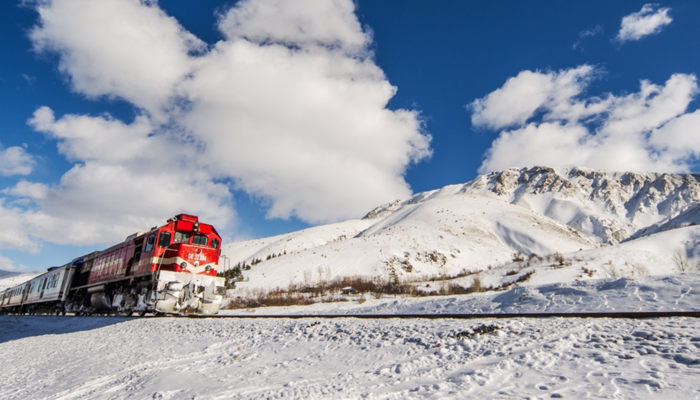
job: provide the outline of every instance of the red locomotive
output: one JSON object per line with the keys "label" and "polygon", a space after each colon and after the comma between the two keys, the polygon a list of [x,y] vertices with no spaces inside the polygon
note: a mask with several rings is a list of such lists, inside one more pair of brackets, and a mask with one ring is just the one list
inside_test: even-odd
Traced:
{"label": "red locomotive", "polygon": [[143,314],[149,312],[183,314],[187,313],[204,314],[217,314],[225,293],[225,279],[216,276],[221,247],[221,238],[213,226],[201,223],[196,216],[181,214],[168,220],[165,226],[153,227],[149,232],[132,234],[123,242],[104,250],[79,257],[64,266],[51,268],[48,272],[0,294],[0,307],[3,312],[47,312],[84,314],[101,313],[118,313],[130,316],[134,311]]}

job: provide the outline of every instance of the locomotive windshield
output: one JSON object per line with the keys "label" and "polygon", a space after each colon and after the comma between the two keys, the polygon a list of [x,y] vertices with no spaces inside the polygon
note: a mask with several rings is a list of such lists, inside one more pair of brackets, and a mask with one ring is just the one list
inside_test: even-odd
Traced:
{"label": "locomotive windshield", "polygon": [[190,233],[182,232],[177,231],[179,232],[175,232],[174,243],[189,243],[190,237]]}
{"label": "locomotive windshield", "polygon": [[196,234],[198,235],[194,235],[192,244],[207,246],[208,239],[206,235],[202,234]]}

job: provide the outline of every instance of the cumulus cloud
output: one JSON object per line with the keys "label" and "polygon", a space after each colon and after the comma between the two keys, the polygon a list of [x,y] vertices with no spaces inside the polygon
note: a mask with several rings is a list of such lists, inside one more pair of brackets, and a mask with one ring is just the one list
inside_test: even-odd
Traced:
{"label": "cumulus cloud", "polygon": [[29,182],[25,180],[21,180],[13,187],[4,189],[0,192],[6,194],[16,197],[37,200],[45,199],[47,195],[48,191],[48,185],[41,183]]}
{"label": "cumulus cloud", "polygon": [[[695,75],[674,74],[662,85],[642,81],[638,92],[624,95],[584,96],[588,84],[598,73],[596,69],[585,66],[556,72],[525,71],[507,81],[503,87],[471,104],[473,125],[493,129],[511,128],[501,132],[488,151],[479,172],[485,172],[513,167],[539,164],[551,166],[575,165],[614,170],[677,172],[687,172],[700,153],[700,112],[687,112],[688,107],[699,91]],[[528,109],[517,104],[527,104],[523,91],[512,89],[522,86],[532,88],[534,82],[542,82],[539,91],[531,88],[529,94],[534,100]],[[567,84],[555,85],[561,79]]]}
{"label": "cumulus cloud", "polygon": [[[337,17],[325,16],[330,9],[313,17],[314,24],[307,27],[304,19],[282,26],[269,16],[269,7],[286,4],[278,10],[286,10],[288,2],[263,1],[238,3],[222,21],[231,39],[219,43],[201,63],[195,75],[180,86],[191,102],[191,109],[178,120],[207,145],[206,151],[215,170],[224,172],[235,179],[238,186],[246,191],[271,201],[269,216],[283,218],[294,215],[312,223],[325,222],[361,215],[374,204],[409,195],[410,191],[402,176],[407,165],[429,155],[429,138],[421,132],[421,123],[417,112],[404,110],[390,111],[385,107],[396,90],[372,60],[358,51],[369,38],[364,38],[356,19],[342,30],[336,26],[347,18],[349,2],[336,11]],[[230,28],[231,19],[240,20],[242,15],[255,16],[257,11],[264,17],[251,28],[240,23]],[[307,40],[296,40],[294,48],[288,45],[300,32],[309,33]],[[268,37],[260,25],[270,24]],[[249,4],[259,4],[253,12],[247,9]],[[307,1],[301,1],[306,8],[312,8]],[[335,3],[324,2],[326,8]],[[260,4],[268,5],[262,12]]]}
{"label": "cumulus cloud", "polygon": [[8,197],[0,207],[0,221],[6,228],[0,238],[0,247],[37,251],[41,241],[63,244],[80,244],[107,243],[120,240],[133,231],[164,223],[165,217],[185,211],[196,214],[208,221],[217,220],[222,228],[234,218],[230,192],[226,185],[214,182],[204,168],[198,165],[197,152],[186,146],[174,135],[156,130],[147,118],[139,117],[129,125],[107,115],[98,117],[68,114],[57,120],[49,107],[41,107],[28,122],[36,130],[57,141],[59,152],[75,164],[55,186],[22,180],[14,186],[1,191]]}
{"label": "cumulus cloud", "polygon": [[620,29],[616,38],[618,42],[636,41],[641,39],[646,36],[659,33],[664,27],[672,22],[672,18],[668,15],[671,8],[661,8],[656,4],[645,4],[639,12],[632,13],[622,18]]}
{"label": "cumulus cloud", "polygon": [[257,44],[268,43],[286,44],[290,46],[299,46],[320,45],[337,48],[351,54],[359,54],[364,52],[371,39],[369,35],[363,31],[354,13],[354,4],[349,1],[331,1],[305,0],[286,1],[282,0],[265,0],[261,1],[241,1],[223,15],[219,23],[219,29],[230,39],[246,39]]}
{"label": "cumulus cloud", "polygon": [[29,268],[28,267],[23,265],[18,265],[10,259],[4,256],[0,255],[0,271],[20,272],[25,271]]}
{"label": "cumulus cloud", "polygon": [[205,50],[206,45],[186,30],[173,18],[168,16],[153,2],[134,0],[52,0],[40,2],[36,9],[39,15],[39,24],[29,33],[35,51],[59,54],[59,69],[69,78],[73,91],[92,97],[106,96],[122,98],[160,118],[164,118],[163,109],[173,105],[176,83],[192,70],[195,60],[189,54]]}
{"label": "cumulus cloud", "polygon": [[27,153],[24,147],[15,146],[4,148],[0,144],[0,175],[6,176],[19,175],[27,175],[31,173],[35,164],[33,157]]}
{"label": "cumulus cloud", "polygon": [[108,116],[66,115],[56,117],[50,107],[38,108],[28,123],[57,143],[59,152],[75,165],[55,184],[46,185],[24,181],[2,192],[7,195],[0,214],[24,221],[13,242],[31,251],[33,238],[59,243],[92,243],[119,240],[134,227],[147,227],[176,212],[196,213],[220,227],[233,220],[235,215],[231,189],[243,190],[269,204],[268,217],[283,218],[295,216],[313,224],[360,216],[376,205],[411,195],[403,176],[408,166],[430,156],[430,136],[425,132],[418,112],[411,110],[389,110],[386,105],[396,92],[368,50],[372,36],[361,28],[351,0],[316,1],[243,0],[219,15],[218,26],[225,38],[209,48],[157,7],[156,2],[126,1],[53,0],[38,3],[39,22],[30,35],[36,51],[58,55],[60,70],[68,77],[72,90],[90,97],[104,96],[124,99],[134,105],[140,114],[131,123]]}
{"label": "cumulus cloud", "polygon": [[558,72],[522,71],[515,77],[509,78],[502,87],[492,92],[485,97],[474,101],[467,108],[472,111],[472,122],[474,126],[492,129],[499,129],[516,125],[522,125],[539,110],[562,113],[562,107],[569,109],[566,105],[571,103],[571,99],[581,93],[590,80],[594,78],[596,70],[592,66],[584,65],[577,68]]}

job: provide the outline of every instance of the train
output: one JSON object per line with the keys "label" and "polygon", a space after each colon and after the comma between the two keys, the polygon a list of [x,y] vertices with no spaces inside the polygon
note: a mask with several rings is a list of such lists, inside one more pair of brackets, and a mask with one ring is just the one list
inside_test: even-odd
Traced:
{"label": "train", "polygon": [[111,315],[180,314],[214,315],[218,313],[226,293],[225,278],[216,276],[221,254],[221,237],[212,225],[201,223],[196,215],[180,214],[167,220],[166,225],[153,227],[146,232],[138,232],[127,237],[124,241],[109,248],[78,257],[63,265],[49,268],[46,272],[26,282],[6,290],[0,294],[0,313],[6,314]]}

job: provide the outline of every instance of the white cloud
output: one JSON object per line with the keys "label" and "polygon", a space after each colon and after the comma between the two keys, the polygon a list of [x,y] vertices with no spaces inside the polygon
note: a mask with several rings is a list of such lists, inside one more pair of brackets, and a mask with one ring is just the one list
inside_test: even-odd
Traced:
{"label": "white cloud", "polygon": [[10,188],[3,189],[0,193],[8,194],[15,197],[26,198],[36,200],[46,199],[48,191],[48,186],[44,184],[40,183],[29,182],[25,180],[20,180],[14,187]]}
{"label": "white cloud", "polygon": [[[341,41],[333,48],[302,41],[295,50],[280,44],[258,45],[241,38],[218,44],[204,60],[194,77],[180,86],[192,102],[191,110],[179,120],[205,144],[213,169],[234,178],[240,188],[271,201],[270,216],[283,218],[293,215],[314,223],[360,216],[376,204],[407,196],[410,191],[402,176],[407,165],[429,155],[429,138],[421,134],[419,115],[413,111],[390,111],[385,108],[396,89],[388,83],[382,71],[368,58],[348,57]],[[263,42],[270,43],[274,38],[257,37]]]}
{"label": "white cloud", "polygon": [[[661,86],[642,80],[638,92],[620,96],[609,94],[604,97],[584,97],[585,83],[596,71],[580,68],[548,73],[528,71],[508,80],[502,88],[473,103],[483,107],[472,106],[475,125],[493,128],[514,127],[510,130],[502,131],[487,153],[479,172],[539,164],[551,166],[575,165],[614,170],[634,171],[687,172],[700,152],[700,112],[687,113],[687,108],[699,91],[695,75],[674,74]],[[530,81],[546,82],[539,95],[533,97],[546,100],[537,101],[526,111],[512,111],[513,105],[525,102],[522,92],[505,88],[521,85],[521,76]],[[563,76],[576,76],[575,83],[556,86],[550,84]]]}
{"label": "white cloud", "polygon": [[655,148],[660,150],[660,153],[672,163],[678,163],[679,160],[686,160],[692,157],[698,157],[700,153],[700,111],[696,110],[695,112],[682,115],[672,120],[666,124],[654,130],[650,137],[650,144]]}
{"label": "white cloud", "polygon": [[194,61],[187,53],[204,50],[205,46],[198,38],[183,29],[175,19],[168,16],[155,3],[136,0],[52,0],[40,2],[37,7],[41,22],[29,33],[36,52],[55,52],[60,55],[59,69],[69,77],[73,90],[91,97],[120,97],[163,119],[163,109],[171,106],[175,89],[174,85],[181,80],[192,70]]}
{"label": "white cloud", "polygon": [[672,22],[672,18],[668,14],[671,8],[660,8],[655,4],[645,4],[639,12],[630,14],[622,18],[620,30],[616,38],[619,42],[636,41],[646,36],[659,33],[664,27]]}
{"label": "white cloud", "polygon": [[509,78],[502,87],[492,92],[485,97],[472,102],[467,108],[472,111],[472,124],[478,127],[484,127],[492,129],[499,129],[516,125],[522,125],[538,111],[543,109],[555,112],[562,106],[568,103],[570,99],[580,94],[595,75],[596,71],[592,66],[584,65],[577,68],[558,72],[522,71],[515,77]]}
{"label": "white cloud", "polygon": [[0,175],[6,176],[19,175],[27,175],[31,173],[35,164],[33,157],[27,153],[24,147],[15,146],[4,148],[0,145]]}
{"label": "white cloud", "polygon": [[57,143],[59,152],[76,165],[55,184],[45,185],[24,181],[2,192],[9,197],[0,205],[0,215],[22,221],[14,238],[0,239],[0,246],[11,244],[30,250],[37,240],[82,244],[120,240],[133,229],[147,227],[176,212],[195,213],[221,227],[234,218],[233,201],[226,181],[269,204],[268,216],[284,218],[295,216],[312,223],[360,216],[377,205],[412,193],[403,178],[407,166],[430,155],[429,136],[424,133],[419,114],[411,110],[390,110],[385,107],[396,91],[367,50],[372,38],[358,23],[352,0],[316,1],[244,0],[220,15],[219,26],[226,38],[209,49],[158,8],[155,2],[125,1],[54,0],[38,3],[40,22],[30,34],[37,51],[58,54],[60,70],[68,77],[74,91],[90,96],[118,97],[132,103],[142,113],[129,123],[108,116],[64,115],[57,118],[49,107],[39,108],[28,123]]}
{"label": "white cloud", "polygon": [[24,217],[32,214],[25,209],[10,202],[3,198],[0,198],[0,226],[4,227],[0,232],[0,249],[7,249],[22,250],[32,252],[37,252],[40,247],[36,240],[31,238],[29,225],[32,223]]}
{"label": "white cloud", "polygon": [[[200,154],[194,146],[185,146],[173,132],[156,132],[147,118],[139,117],[129,125],[108,116],[96,117],[80,115],[66,115],[57,120],[50,108],[42,107],[36,111],[29,124],[49,137],[58,140],[59,151],[75,164],[61,179],[57,185],[49,186],[23,181],[3,192],[16,197],[24,197],[33,200],[33,206],[12,210],[21,218],[27,236],[55,243],[77,244],[105,243],[123,239],[125,233],[163,223],[165,217],[184,212],[196,214],[208,221],[216,220],[222,229],[234,219],[228,187],[212,181],[211,177],[199,163]],[[33,246],[24,244],[25,249]]]}
{"label": "white cloud", "polygon": [[3,271],[20,272],[28,270],[28,267],[20,264],[20,265],[15,264],[12,260],[4,256],[0,255],[0,270]]}
{"label": "white cloud", "polygon": [[241,1],[223,15],[219,23],[219,27],[229,40],[246,39],[257,44],[272,43],[306,47],[310,45],[318,45],[338,48],[350,54],[363,54],[372,38],[363,31],[354,13],[354,5],[351,1],[285,0],[258,0],[256,1]]}

